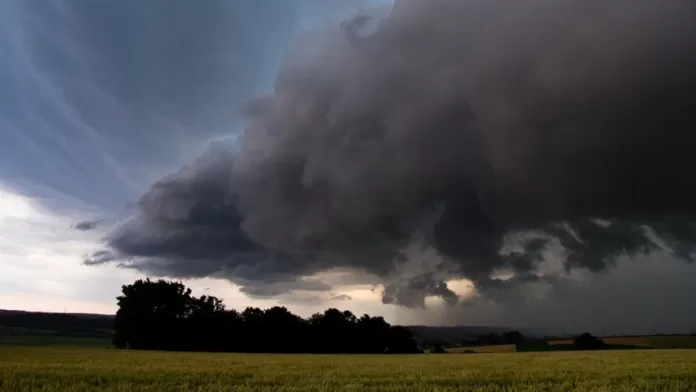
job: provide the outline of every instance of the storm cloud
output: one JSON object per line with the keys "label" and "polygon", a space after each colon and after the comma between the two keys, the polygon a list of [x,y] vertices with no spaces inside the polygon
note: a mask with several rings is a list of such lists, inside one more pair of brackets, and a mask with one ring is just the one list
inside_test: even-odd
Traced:
{"label": "storm cloud", "polygon": [[[337,268],[379,277],[383,283],[383,302],[423,308],[426,297],[437,296],[454,305],[459,299],[446,283],[455,279],[470,279],[480,295],[494,299],[503,288],[534,281],[557,282],[560,275],[577,269],[597,273],[612,268],[617,258],[666,250],[674,257],[690,260],[696,238],[694,223],[696,171],[694,160],[696,113],[696,4],[690,0],[647,1],[513,0],[424,1],[397,0],[388,16],[371,17],[367,11],[340,24],[303,35],[285,58],[271,95],[254,99],[243,108],[249,124],[234,145],[214,146],[196,162],[157,182],[138,200],[136,213],[106,237],[107,260],[147,272],[176,277],[213,276],[228,279],[253,296],[268,296],[291,290],[330,291],[332,286],[311,277]],[[544,271],[545,262],[556,255],[562,266],[561,271]],[[422,248],[435,250],[435,257],[418,258]]]}
{"label": "storm cloud", "polygon": [[86,221],[82,221],[75,224],[72,227],[77,230],[84,231],[89,231],[94,229],[99,225],[99,221],[95,220],[88,220]]}

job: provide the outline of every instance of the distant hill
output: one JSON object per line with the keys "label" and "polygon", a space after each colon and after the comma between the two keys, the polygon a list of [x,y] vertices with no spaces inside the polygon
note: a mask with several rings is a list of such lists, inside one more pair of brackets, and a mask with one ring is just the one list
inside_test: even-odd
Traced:
{"label": "distant hill", "polygon": [[479,336],[495,333],[500,333],[512,331],[517,331],[528,338],[541,338],[552,335],[561,336],[573,336],[573,334],[564,334],[549,329],[539,328],[492,327],[483,326],[407,326],[413,335],[420,340],[431,341],[439,341],[451,344],[456,344],[464,340],[471,340]]}
{"label": "distant hill", "polygon": [[474,337],[491,333],[498,333],[510,330],[509,329],[492,327],[470,326],[449,326],[445,327],[433,326],[407,326],[406,328],[417,338],[420,340],[429,341],[439,341],[453,343],[466,339],[470,339]]}
{"label": "distant hill", "polygon": [[[0,335],[13,335],[22,334],[73,337],[91,337],[103,338],[111,336],[113,325],[114,315],[79,313],[59,313],[0,310]],[[452,344],[482,335],[516,330],[529,337],[541,337],[548,333],[541,330],[478,326],[406,326],[419,341],[440,341]]]}
{"label": "distant hill", "polygon": [[[696,349],[696,335],[650,335],[646,336],[627,336],[605,337],[600,338],[607,344],[607,349],[619,350],[624,349]],[[516,345],[512,344],[504,345],[482,346],[470,347],[452,347],[447,349],[447,353],[508,353],[517,351]],[[572,340],[558,340],[550,339],[548,342],[552,351],[563,351],[572,350]]]}
{"label": "distant hill", "polygon": [[103,338],[110,338],[112,334],[114,315],[57,313],[20,311],[12,310],[0,310],[0,336],[36,335],[47,336],[76,337]]}

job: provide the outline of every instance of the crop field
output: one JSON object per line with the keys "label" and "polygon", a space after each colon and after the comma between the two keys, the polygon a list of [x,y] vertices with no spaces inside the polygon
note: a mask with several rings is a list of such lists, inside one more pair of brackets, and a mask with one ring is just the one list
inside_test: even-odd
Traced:
{"label": "crop field", "polygon": [[509,344],[507,345],[478,346],[472,347],[458,347],[448,348],[447,351],[449,353],[461,354],[462,353],[483,353],[487,354],[492,353],[515,353],[516,349],[515,345]]}
{"label": "crop field", "polygon": [[5,391],[317,391],[422,391],[426,390],[455,391],[690,391],[696,390],[696,350],[640,350],[620,351],[479,354],[369,355],[289,355],[144,352],[94,348],[62,347],[39,347],[0,345],[0,390]]}

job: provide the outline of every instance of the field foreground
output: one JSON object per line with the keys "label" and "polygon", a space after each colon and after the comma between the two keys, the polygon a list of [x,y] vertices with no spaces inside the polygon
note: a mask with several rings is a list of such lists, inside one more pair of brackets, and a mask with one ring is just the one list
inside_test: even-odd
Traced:
{"label": "field foreground", "polygon": [[471,391],[696,391],[696,350],[636,350],[628,351],[437,355],[273,355],[145,352],[90,348],[9,346],[0,346],[0,391],[175,391],[221,391],[225,390],[248,391],[350,391],[365,390],[388,391],[458,390]]}

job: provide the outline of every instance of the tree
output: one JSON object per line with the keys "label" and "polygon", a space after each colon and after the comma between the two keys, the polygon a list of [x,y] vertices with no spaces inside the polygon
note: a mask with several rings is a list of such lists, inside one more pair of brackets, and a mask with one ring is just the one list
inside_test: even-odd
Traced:
{"label": "tree", "polygon": [[584,333],[576,337],[573,341],[573,347],[578,350],[596,350],[606,348],[605,343],[601,340],[588,333]]}
{"label": "tree", "polygon": [[[216,297],[205,295],[199,298],[191,298],[191,307],[190,314],[186,322],[186,329],[177,335],[183,339],[187,335],[188,343],[191,349],[206,351],[222,351],[224,346],[222,338],[226,334],[224,317],[226,310],[222,300]],[[180,349],[184,348],[179,344]]]}
{"label": "tree", "polygon": [[524,342],[526,340],[525,338],[520,332],[516,331],[509,331],[501,334],[501,340],[502,344],[516,344]]}
{"label": "tree", "polygon": [[169,350],[182,348],[181,332],[187,319],[191,314],[194,306],[191,290],[186,288],[182,283],[159,280],[155,282],[148,280],[137,280],[134,284],[122,286],[122,295],[117,298],[119,307],[114,322],[118,346],[127,346],[134,349],[156,349]]}
{"label": "tree", "polygon": [[127,348],[127,343],[124,338],[120,332],[115,332],[112,338],[112,344],[117,348],[122,349]]}
{"label": "tree", "polygon": [[315,338],[313,342],[313,351],[326,353],[341,352],[349,353],[353,352],[357,352],[358,347],[357,334],[357,318],[350,312],[342,312],[335,308],[331,308],[326,310],[323,314],[315,314],[310,319],[310,329]]}
{"label": "tree", "polygon": [[222,300],[213,296],[196,297],[180,282],[172,282],[163,280],[153,281],[146,279],[122,286],[122,295],[117,297],[119,308],[114,323],[115,331],[113,342],[117,348],[202,351],[312,353],[412,353],[420,352],[409,331],[403,327],[392,327],[381,317],[372,317],[365,315],[358,319],[352,312],[332,308],[304,319],[290,312],[287,308],[278,306],[265,310],[249,306],[241,313],[226,308]]}
{"label": "tree", "polygon": [[395,326],[390,328],[388,339],[388,346],[386,352],[393,354],[398,353],[402,354],[413,353],[421,353],[421,351],[414,340],[410,331],[404,327],[400,326]]}
{"label": "tree", "polygon": [[264,312],[263,320],[266,330],[264,342],[268,347],[265,351],[269,351],[287,353],[302,352],[303,348],[299,343],[306,338],[305,330],[307,329],[306,322],[301,318],[290,312],[287,308],[275,306],[269,309]]}
{"label": "tree", "polygon": [[387,348],[390,329],[390,325],[381,317],[371,317],[365,313],[357,322],[357,327],[362,338],[360,341],[360,351],[367,353],[384,353]]}
{"label": "tree", "polygon": [[430,352],[434,354],[439,354],[446,353],[446,351],[441,344],[437,344],[435,345],[434,345]]}

